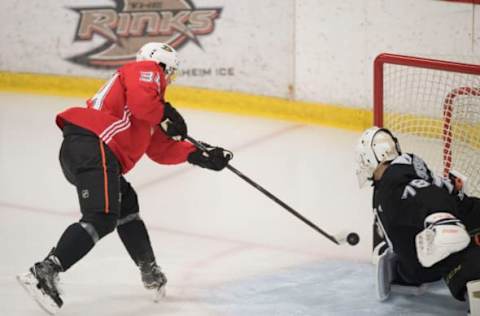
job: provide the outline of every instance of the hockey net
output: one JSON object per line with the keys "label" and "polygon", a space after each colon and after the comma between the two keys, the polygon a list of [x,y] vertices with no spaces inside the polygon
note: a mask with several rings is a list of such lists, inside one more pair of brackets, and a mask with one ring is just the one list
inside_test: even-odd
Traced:
{"label": "hockey net", "polygon": [[467,176],[467,193],[480,197],[480,66],[468,64],[389,54],[381,54],[376,58],[374,66],[374,124],[391,130],[398,138],[403,151],[414,153],[422,157],[437,175],[446,175],[451,170],[455,170]]}

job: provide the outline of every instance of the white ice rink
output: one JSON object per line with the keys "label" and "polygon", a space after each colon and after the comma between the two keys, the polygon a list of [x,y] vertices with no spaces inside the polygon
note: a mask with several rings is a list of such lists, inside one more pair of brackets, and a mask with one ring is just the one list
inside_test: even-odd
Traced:
{"label": "white ice rink", "polygon": [[[466,315],[466,306],[452,299],[442,283],[436,284],[430,292],[419,298],[394,297],[384,304],[375,301],[373,267],[370,263],[371,231],[370,190],[359,191],[356,184],[352,149],[359,133],[329,128],[182,109],[192,137],[231,149],[236,154],[231,164],[266,188],[331,234],[353,231],[359,232],[361,240],[358,246],[336,246],[287,212],[228,170],[217,173],[188,165],[168,166],[156,165],[145,157],[127,177],[136,189],[140,199],[141,215],[148,226],[157,260],[168,276],[167,297],[158,304],[152,303],[152,295],[142,287],[139,274],[115,232],[102,239],[86,257],[61,276],[65,303],[58,315],[174,316],[327,315]],[[80,217],[75,189],[63,178],[57,158],[62,136],[54,122],[55,114],[67,107],[85,103],[80,99],[0,93],[0,316],[41,315],[45,314],[15,281],[15,275],[25,271],[36,261],[42,259],[55,244],[66,227]]]}

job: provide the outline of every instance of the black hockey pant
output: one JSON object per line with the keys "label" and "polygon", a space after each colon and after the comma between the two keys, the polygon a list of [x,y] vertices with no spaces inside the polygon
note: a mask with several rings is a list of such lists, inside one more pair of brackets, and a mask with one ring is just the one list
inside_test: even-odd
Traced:
{"label": "black hockey pant", "polygon": [[141,261],[151,261],[155,260],[146,228],[139,215],[139,206],[136,192],[121,174],[121,167],[113,153],[97,136],[89,131],[74,125],[66,124],[64,128],[64,138],[60,152],[60,161],[63,172],[68,181],[76,187],[82,215],[80,221],[69,226],[60,239],[54,253],[60,259],[64,272],[91,250],[97,241],[117,228],[117,231],[129,254],[137,264]]}

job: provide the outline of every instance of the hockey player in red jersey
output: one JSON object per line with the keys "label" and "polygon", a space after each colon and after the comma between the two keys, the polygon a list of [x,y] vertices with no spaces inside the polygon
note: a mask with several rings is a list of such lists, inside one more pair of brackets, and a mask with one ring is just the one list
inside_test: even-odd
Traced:
{"label": "hockey player in red jersey", "polygon": [[183,139],[188,135],[185,121],[175,108],[165,101],[165,89],[173,79],[179,63],[176,51],[167,44],[151,42],[144,45],[139,51],[135,62],[128,63],[118,69],[109,81],[88,101],[86,107],[72,107],[57,115],[56,123],[63,132],[64,139],[60,151],[60,163],[66,179],[77,188],[81,212],[80,220],[66,228],[57,244],[43,261],[35,263],[26,274],[18,276],[20,282],[46,311],[53,314],[61,307],[63,303],[57,288],[58,273],[66,271],[88,253],[101,238],[116,230],[128,253],[139,268],[142,281],[147,289],[155,289],[162,295],[167,280],[157,264],[146,227],[140,216],[136,192],[124,176],[144,154],[160,164],[178,164],[186,161],[198,166],[215,170],[222,170],[232,157],[231,153],[219,147],[208,146],[205,153]]}
{"label": "hockey player in red jersey", "polygon": [[480,199],[466,195],[464,191],[464,177],[452,171],[449,177],[443,178],[434,174],[423,160],[414,154],[402,153],[397,139],[388,129],[373,127],[364,132],[358,142],[356,152],[358,166],[357,171],[360,187],[370,180],[373,187],[373,206],[375,218],[384,240],[375,249],[377,272],[377,295],[380,300],[386,300],[392,292],[408,294],[421,294],[425,289],[425,283],[437,281],[443,279],[454,298],[463,301],[468,298],[472,315],[480,315],[480,221]]}

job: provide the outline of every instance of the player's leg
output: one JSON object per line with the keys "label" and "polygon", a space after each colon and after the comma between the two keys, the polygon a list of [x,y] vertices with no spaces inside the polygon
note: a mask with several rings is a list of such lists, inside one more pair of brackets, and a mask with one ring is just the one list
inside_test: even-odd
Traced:
{"label": "player's leg", "polygon": [[122,176],[120,180],[122,196],[121,209],[121,213],[117,228],[118,234],[130,256],[141,271],[142,280],[146,288],[151,289],[163,289],[167,281],[165,276],[161,271],[159,266],[157,265],[147,229],[139,214],[139,207],[137,194],[131,185]]}
{"label": "player's leg", "polygon": [[29,273],[19,276],[19,281],[44,309],[51,313],[55,312],[63,304],[57,288],[58,274],[68,269],[90,251],[98,240],[115,229],[120,207],[119,197],[120,191],[120,185],[119,181],[120,171],[119,165],[114,156],[106,146],[93,134],[86,132],[86,134],[66,134],[60,153],[61,164],[67,179],[77,187],[81,210],[83,216],[79,222],[71,224],[63,233],[56,246],[45,259],[34,264],[31,268]]}
{"label": "player's leg", "polygon": [[97,241],[115,229],[120,210],[120,165],[108,147],[93,134],[77,127],[73,127],[73,131],[69,131],[71,127],[66,127],[64,132],[66,133],[60,156],[63,171],[68,179],[73,182],[77,189],[82,217],[79,222],[71,224],[62,235],[54,251],[54,255],[58,258],[62,265],[63,271],[67,270],[91,250]]}
{"label": "player's leg", "polygon": [[480,247],[479,247],[472,242],[469,247],[462,251],[452,255],[446,259],[444,264],[449,268],[444,275],[444,279],[449,288],[452,295],[457,299],[463,301],[466,299],[467,293],[467,283],[471,281],[480,280],[480,265],[478,264],[480,261]]}
{"label": "player's leg", "polygon": [[471,279],[466,284],[466,290],[468,294],[464,294],[465,298],[468,299],[470,310],[470,315],[480,315],[480,279],[472,279],[479,274],[472,271],[467,273],[466,269],[475,271],[476,267],[471,267],[472,260],[480,260],[480,254],[478,254],[480,247],[480,198],[466,196],[459,202],[459,215],[472,239],[471,246],[467,250],[466,258],[464,259],[469,261],[465,267],[464,265],[456,266],[451,270],[452,278],[451,279],[446,278],[451,284],[452,295],[454,293],[461,292],[453,295],[461,296],[465,290],[463,284],[467,279]]}

